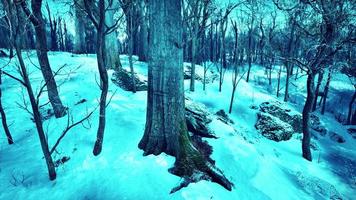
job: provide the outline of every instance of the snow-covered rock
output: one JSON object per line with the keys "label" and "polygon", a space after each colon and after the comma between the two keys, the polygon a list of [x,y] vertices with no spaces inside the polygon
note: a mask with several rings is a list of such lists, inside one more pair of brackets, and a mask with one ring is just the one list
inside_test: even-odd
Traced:
{"label": "snow-covered rock", "polygon": [[190,132],[201,137],[216,138],[215,134],[214,133],[208,126],[208,125],[211,121],[212,123],[211,114],[206,107],[202,104],[194,102],[188,99],[186,99],[185,103],[186,109],[185,107],[186,113],[186,120],[189,133]]}
{"label": "snow-covered rock", "polygon": [[258,118],[257,122],[255,125],[256,129],[260,131],[263,136],[269,139],[276,141],[289,140],[292,136],[294,132],[293,127],[287,123],[283,121],[278,118],[266,113],[261,112],[257,114],[257,118]]}
{"label": "snow-covered rock", "polygon": [[287,106],[278,101],[274,101],[276,102],[265,102],[260,105],[260,111],[271,115],[278,118],[282,121],[291,125],[295,133],[296,132],[302,132],[302,116],[300,113],[294,112],[290,109],[285,107]]}
{"label": "snow-covered rock", "polygon": [[220,120],[226,124],[234,124],[233,120],[230,119],[230,118],[222,108],[221,111],[220,109],[217,113],[216,111],[216,115],[217,115],[219,120]]}
{"label": "snow-covered rock", "polygon": [[[295,133],[296,132],[301,133],[302,131],[302,115],[298,112],[294,111],[287,107],[287,105],[278,101],[273,101],[275,102],[265,102],[260,105],[260,111],[264,113],[267,113],[273,116],[278,118],[282,121],[286,123],[291,125]],[[325,127],[325,125],[316,114],[311,114],[310,117],[310,121],[311,129],[319,134],[319,135],[324,136],[326,135],[328,131]]]}

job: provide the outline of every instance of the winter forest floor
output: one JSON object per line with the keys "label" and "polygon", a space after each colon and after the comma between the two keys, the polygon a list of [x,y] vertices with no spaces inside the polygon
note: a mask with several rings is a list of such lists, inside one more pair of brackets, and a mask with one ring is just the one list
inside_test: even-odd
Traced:
{"label": "winter forest floor", "polygon": [[[276,98],[276,70],[273,77],[273,85],[269,87],[263,67],[253,65],[250,83],[242,79],[237,88],[233,110],[230,117],[235,123],[229,126],[214,118],[210,126],[219,139],[207,139],[208,143],[213,146],[213,158],[216,164],[235,185],[231,193],[215,183],[204,181],[193,184],[169,196],[170,190],[181,182],[180,178],[171,174],[167,170],[173,166],[174,158],[163,154],[158,156],[143,156],[137,145],[143,134],[145,123],[146,101],[146,91],[134,93],[123,90],[110,81],[109,96],[111,100],[107,110],[107,124],[104,138],[103,151],[97,158],[91,155],[96,136],[98,111],[82,126],[78,126],[70,131],[60,144],[54,156],[54,160],[67,156],[71,159],[57,167],[57,179],[52,182],[48,180],[47,170],[34,124],[29,113],[18,107],[23,104],[23,96],[27,96],[20,84],[4,76],[2,88],[3,92],[3,102],[15,144],[11,146],[7,144],[2,130],[0,137],[0,199],[160,199],[218,199],[222,200],[239,199],[336,199],[340,196],[344,199],[356,199],[356,140],[348,134],[345,127],[335,120],[334,114],[328,113],[324,116],[319,115],[329,131],[333,131],[344,137],[347,142],[340,144],[331,140],[326,136],[313,139],[318,147],[313,153],[313,162],[305,161],[301,155],[301,142],[297,133],[288,141],[276,142],[263,137],[255,128],[257,110],[250,108],[266,101],[283,101],[283,91],[280,98]],[[50,52],[49,57],[51,65],[54,71],[64,65],[64,71],[56,79],[60,87],[59,91],[63,102],[69,107],[70,115],[76,122],[97,106],[100,93],[97,83],[99,79],[95,55],[74,55],[70,53]],[[186,96],[197,102],[204,104],[212,114],[221,109],[228,110],[231,94],[231,73],[227,70],[221,94],[218,90],[218,80],[208,84],[205,92],[200,81],[196,81],[196,92],[189,92],[189,80],[185,81]],[[347,106],[342,101],[336,91],[350,93],[352,89],[345,77],[337,75],[332,81],[329,108]],[[305,76],[291,83],[291,102],[288,106],[293,110],[301,111],[305,94]],[[49,146],[53,145],[67,124],[67,117],[56,119],[52,117],[44,122],[44,128],[48,134]],[[38,91],[42,79],[40,71],[33,66],[37,61],[35,52],[24,53],[34,89]],[[143,77],[147,76],[147,64],[136,61],[134,67],[137,73]],[[121,56],[124,68],[128,68],[127,56]],[[48,102],[45,93],[40,100],[42,104]],[[1,57],[1,66],[9,61]],[[198,65],[197,73],[201,75],[203,69]],[[8,67],[15,66],[14,59]],[[87,99],[84,103],[76,104],[83,99]],[[110,78],[114,71],[109,70]],[[281,83],[284,87],[284,76]],[[18,73],[13,69],[12,74]]]}

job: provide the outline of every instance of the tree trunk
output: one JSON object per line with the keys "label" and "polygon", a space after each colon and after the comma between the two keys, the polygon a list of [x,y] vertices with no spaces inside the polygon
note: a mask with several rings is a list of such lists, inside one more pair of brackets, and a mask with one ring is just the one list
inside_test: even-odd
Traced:
{"label": "tree trunk", "polygon": [[329,70],[328,75],[328,77],[325,88],[324,89],[324,94],[321,110],[321,114],[324,115],[326,107],[326,102],[329,90],[329,87],[331,79],[331,73]]}
{"label": "tree trunk", "polygon": [[9,129],[7,124],[6,115],[4,109],[2,105],[2,98],[1,100],[2,96],[2,71],[0,68],[0,111],[2,123],[4,131],[8,141],[8,144],[12,144],[14,143]]}
{"label": "tree trunk", "polygon": [[66,107],[64,107],[59,96],[56,83],[49,62],[47,52],[48,51],[47,46],[47,42],[46,33],[42,16],[41,8],[42,6],[42,0],[32,0],[31,5],[33,13],[39,24],[33,23],[35,28],[36,42],[36,50],[38,58],[39,63],[41,68],[41,71],[45,81],[47,89],[48,97],[54,111],[55,117],[58,118],[62,117],[66,115]]}
{"label": "tree trunk", "polygon": [[146,9],[145,0],[140,0],[139,2],[139,6],[138,13],[140,21],[139,22],[140,29],[139,30],[139,44],[141,44],[137,47],[139,48],[138,53],[138,57],[140,61],[147,61],[147,56],[148,38],[148,22],[145,10]]}
{"label": "tree trunk", "polygon": [[278,77],[277,90],[277,97],[279,97],[280,87],[280,81],[282,69],[282,67],[281,65],[278,73]]}
{"label": "tree trunk", "polygon": [[[289,82],[290,78],[291,74],[290,76],[291,67],[289,63],[286,63],[286,72],[287,70],[286,75],[285,90],[284,98],[284,102],[288,102],[289,96]],[[280,74],[279,77],[280,79]]]}
{"label": "tree trunk", "polygon": [[55,168],[49,149],[46,136],[44,131],[41,116],[39,109],[38,104],[35,98],[33,91],[28,75],[21,53],[21,50],[20,50],[18,45],[15,47],[20,66],[23,78],[29,97],[33,113],[33,116],[36,126],[39,137],[42,150],[43,153],[45,158],[48,170],[50,180],[55,180],[56,178],[56,173]]}
{"label": "tree trunk", "polygon": [[323,72],[321,72],[318,74],[317,87],[316,85],[315,95],[315,99],[313,103],[313,106],[312,111],[315,111],[316,110],[317,102],[319,94],[320,86],[323,79]]}
{"label": "tree trunk", "polygon": [[305,104],[303,109],[302,116],[302,128],[303,132],[302,147],[302,154],[304,158],[310,161],[312,161],[312,157],[310,147],[311,134],[310,131],[310,115],[312,111],[313,102],[315,97],[314,81],[315,75],[313,72],[309,72],[307,80],[307,96]]}
{"label": "tree trunk", "polygon": [[354,93],[349,104],[349,107],[347,119],[347,124],[351,125],[352,119],[353,104],[354,104],[356,97],[356,87],[355,85]]}
{"label": "tree trunk", "polygon": [[84,53],[86,52],[85,31],[85,23],[86,25],[85,18],[85,13],[83,10],[84,5],[83,0],[76,0],[76,4],[74,5],[75,13],[75,29],[74,48],[74,53],[78,53],[79,54]]}
{"label": "tree trunk", "polygon": [[182,32],[181,28],[182,24],[180,13],[181,6],[179,1],[150,0],[149,5],[150,32],[149,35],[149,54],[150,56],[148,72],[148,87],[147,108],[146,123],[144,135],[139,144],[139,148],[144,150],[145,155],[152,154],[157,155],[163,152],[177,157],[182,156],[181,152],[185,151],[182,142],[187,142],[190,144],[189,140],[181,140],[187,138],[187,130],[185,120],[184,93],[183,76],[183,54],[181,45],[182,43]]}
{"label": "tree trunk", "polygon": [[[236,86],[234,85],[232,89],[231,100],[230,101],[229,112],[231,115],[233,103],[236,89]],[[237,84],[236,83],[236,79],[237,79],[236,77],[233,84]]]}
{"label": "tree trunk", "polygon": [[130,38],[129,43],[129,63],[131,76],[132,86],[133,84],[132,91],[134,93],[136,93],[136,85],[135,74],[133,64],[133,60],[132,56],[133,52],[133,43],[132,38]]}
{"label": "tree trunk", "polygon": [[[117,37],[118,35],[116,30],[115,30],[105,36],[106,37],[105,42],[105,49],[106,47],[105,53],[106,51],[105,57],[106,63],[106,67],[110,69],[120,70],[122,66],[121,65],[120,56],[119,45]],[[118,7],[118,3],[116,1],[112,1],[110,5],[107,5],[108,9],[107,8],[105,22],[108,27],[111,27],[115,25],[115,18],[116,8]]]}
{"label": "tree trunk", "polygon": [[191,74],[190,87],[190,91],[194,92],[195,88],[195,72],[196,56],[196,44],[197,40],[195,30],[194,31],[192,41],[191,54],[192,58],[191,65]]}
{"label": "tree trunk", "polygon": [[106,67],[105,53],[105,22],[104,24],[105,16],[105,4],[104,0],[100,0],[98,4],[99,4],[99,24],[97,30],[97,40],[96,47],[98,67],[101,83],[101,92],[99,112],[99,126],[97,132],[97,138],[94,146],[93,153],[95,157],[100,154],[102,150],[103,139],[104,135],[106,118],[106,102],[108,90],[108,75]]}

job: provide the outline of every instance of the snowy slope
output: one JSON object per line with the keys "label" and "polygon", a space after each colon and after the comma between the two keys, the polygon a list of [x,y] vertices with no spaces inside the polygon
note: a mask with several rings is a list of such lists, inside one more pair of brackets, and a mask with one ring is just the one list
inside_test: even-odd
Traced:
{"label": "snowy slope", "polygon": [[[231,117],[235,122],[233,128],[213,119],[211,126],[220,139],[208,139],[209,144],[213,146],[214,150],[212,157],[216,160],[216,164],[236,186],[231,193],[216,184],[204,181],[191,185],[170,196],[169,191],[179,183],[181,179],[167,172],[174,162],[174,158],[164,155],[143,157],[137,145],[143,134],[145,120],[146,92],[130,93],[123,90],[111,83],[109,95],[112,99],[107,111],[107,126],[105,134],[102,154],[98,157],[92,156],[92,149],[96,136],[98,111],[91,117],[90,122],[71,130],[58,147],[58,153],[55,153],[55,160],[68,155],[70,160],[57,168],[57,179],[51,183],[48,179],[45,164],[34,125],[30,119],[30,115],[18,107],[17,102],[22,104],[22,90],[19,84],[4,76],[3,99],[15,144],[11,146],[7,145],[4,135],[0,135],[0,199],[72,199],[249,199],[328,199],[330,194],[324,194],[320,187],[334,186],[344,199],[355,199],[355,141],[346,132],[344,127],[336,122],[331,115],[321,118],[328,124],[328,129],[337,132],[345,137],[346,143],[338,144],[325,137],[317,141],[320,147],[319,151],[313,151],[314,162],[308,162],[301,158],[301,143],[297,136],[286,142],[275,142],[262,137],[255,129],[256,111],[248,107],[269,100],[275,100],[275,94],[257,83],[260,75],[263,80],[263,69],[254,65],[252,82],[241,81],[236,92],[236,99]],[[62,76],[57,77],[57,81],[61,83],[60,92],[63,102],[68,106],[75,122],[96,107],[100,93],[97,85],[98,75],[95,55],[73,55],[69,53],[50,52],[50,61],[54,70],[66,64],[65,71]],[[196,92],[191,93],[187,90],[186,95],[196,101],[204,104],[214,113],[221,109],[228,110],[231,88],[231,75],[227,71],[222,93],[218,93],[218,81],[207,85],[207,91],[202,91],[202,84],[197,81]],[[52,118],[44,123],[48,134],[50,147],[52,146],[66,125],[67,118],[59,119]],[[23,53],[35,88],[37,88],[42,79],[39,71],[31,63],[37,64],[34,52]],[[135,71],[145,76],[147,72],[147,64],[135,61]],[[15,59],[6,69],[16,75],[15,70],[9,70],[16,65]],[[128,63],[126,56],[121,56],[125,68]],[[75,106],[79,100],[86,98],[87,102]],[[295,105],[290,108],[299,110],[302,105]],[[46,95],[43,95],[42,103],[46,103]],[[1,59],[0,64],[4,64],[7,60]],[[186,81],[187,89],[190,81]]]}

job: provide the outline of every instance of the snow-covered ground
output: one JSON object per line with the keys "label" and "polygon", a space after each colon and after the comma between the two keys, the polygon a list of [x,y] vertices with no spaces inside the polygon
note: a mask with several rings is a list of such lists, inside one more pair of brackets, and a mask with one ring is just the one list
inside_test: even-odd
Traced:
{"label": "snow-covered ground", "polygon": [[[143,156],[137,145],[143,134],[145,122],[146,100],[146,92],[131,93],[123,90],[111,82],[108,98],[112,98],[107,110],[107,121],[102,154],[96,158],[91,153],[95,141],[98,122],[98,110],[83,126],[79,126],[69,132],[58,147],[58,152],[54,154],[54,161],[68,155],[71,159],[57,168],[57,180],[49,182],[46,168],[35,127],[29,114],[16,104],[23,104],[22,96],[26,96],[26,92],[18,82],[3,76],[3,104],[5,108],[15,144],[8,145],[2,131],[0,137],[0,199],[166,199],[219,199],[223,200],[238,199],[330,199],[335,192],[333,186],[344,199],[356,199],[356,181],[356,142],[346,131],[345,127],[338,123],[330,113],[321,117],[328,129],[342,135],[347,141],[341,145],[326,137],[320,137],[316,142],[320,149],[313,152],[314,162],[308,162],[301,157],[301,143],[298,137],[282,142],[274,142],[260,135],[255,128],[257,111],[249,107],[270,100],[275,100],[275,79],[271,89],[261,82],[265,81],[264,69],[253,65],[252,80],[247,84],[244,79],[238,84],[233,111],[230,116],[235,122],[234,126],[229,126],[216,119],[211,123],[211,127],[219,138],[207,140],[214,150],[212,156],[216,164],[235,185],[231,193],[215,183],[204,181],[193,184],[171,195],[168,192],[182,180],[166,171],[174,164],[174,158],[163,154],[158,156]],[[97,106],[100,93],[97,83],[99,78],[95,55],[73,55],[69,53],[51,52],[49,58],[53,71],[66,64],[63,73],[57,77],[62,100],[69,108],[70,114],[76,122]],[[206,91],[202,91],[202,83],[197,80],[195,92],[188,92],[189,81],[186,80],[186,95],[194,101],[202,103],[213,113],[221,109],[228,110],[232,86],[230,72],[227,72],[221,94],[218,90],[218,81],[208,84]],[[67,117],[60,119],[51,118],[45,121],[44,126],[48,135],[49,145],[53,145],[67,124]],[[37,63],[35,53],[32,51],[24,54],[34,89],[38,89],[42,79],[40,71],[33,65]],[[291,89],[293,94],[303,97],[304,91],[305,76],[294,83],[297,87]],[[143,76],[147,75],[147,64],[135,61],[135,71]],[[13,60],[5,69],[13,74],[18,76],[14,68],[17,61]],[[303,102],[297,101],[290,108],[300,111]],[[122,56],[122,62],[126,68],[128,64],[126,56]],[[41,100],[41,104],[47,103],[47,99],[45,93]],[[0,59],[0,66],[6,63],[7,59]],[[85,103],[76,105],[81,99],[87,99]],[[202,73],[199,65],[196,72]],[[109,71],[110,77],[114,71]],[[341,85],[336,83],[330,85]]]}

